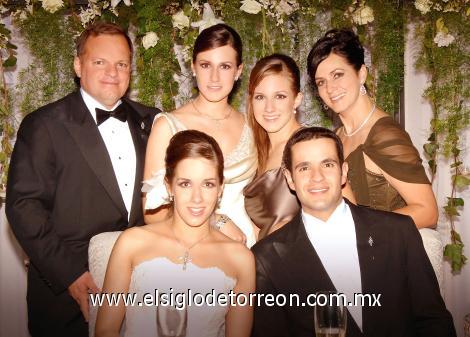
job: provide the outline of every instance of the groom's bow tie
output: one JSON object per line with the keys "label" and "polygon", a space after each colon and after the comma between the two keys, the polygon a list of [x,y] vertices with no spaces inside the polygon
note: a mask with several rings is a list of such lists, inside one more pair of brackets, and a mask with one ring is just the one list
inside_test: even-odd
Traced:
{"label": "groom's bow tie", "polygon": [[120,105],[113,110],[109,111],[103,110],[98,108],[94,109],[96,110],[96,116],[97,124],[98,126],[107,120],[108,118],[113,117],[123,122],[126,122],[127,118],[127,110],[123,104],[121,103]]}

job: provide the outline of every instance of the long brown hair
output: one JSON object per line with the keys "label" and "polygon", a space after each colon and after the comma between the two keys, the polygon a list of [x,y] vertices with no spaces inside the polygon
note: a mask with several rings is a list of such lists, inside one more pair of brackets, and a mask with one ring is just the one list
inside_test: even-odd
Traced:
{"label": "long brown hair", "polygon": [[271,144],[267,133],[255,119],[252,103],[254,93],[256,88],[265,77],[272,75],[284,75],[289,82],[290,80],[292,92],[296,95],[300,92],[300,71],[294,60],[290,57],[282,54],[273,54],[259,60],[255,65],[251,72],[248,87],[248,93],[247,112],[249,124],[253,131],[254,138],[258,153],[258,164],[257,175],[263,173],[265,169]]}

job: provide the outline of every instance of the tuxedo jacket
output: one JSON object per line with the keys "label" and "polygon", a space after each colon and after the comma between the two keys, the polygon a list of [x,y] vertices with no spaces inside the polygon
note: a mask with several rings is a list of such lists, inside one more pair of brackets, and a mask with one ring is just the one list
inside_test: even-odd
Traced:
{"label": "tuxedo jacket", "polygon": [[[362,333],[348,311],[346,336],[409,337],[413,336],[434,337],[456,336],[451,315],[446,309],[439,290],[437,279],[424,249],[419,233],[410,217],[394,213],[374,210],[354,205],[348,202],[355,225],[362,289],[362,294],[382,294],[379,300],[381,306],[364,306],[362,312]],[[302,302],[307,303],[307,295],[322,291],[337,291],[309,239],[299,213],[291,222],[259,242],[252,249],[256,258],[256,288],[258,293],[285,294],[289,299],[289,294],[298,294]],[[314,337],[314,307],[307,306],[272,306],[261,305],[255,308],[253,337]]]}
{"label": "tuxedo jacket", "polygon": [[[122,230],[127,227],[143,224],[143,217],[141,197],[141,186],[146,144],[157,109],[147,107],[123,98],[122,103],[128,111],[128,123],[136,154],[136,171],[132,207],[129,215],[124,204],[109,155],[96,123],[85,104],[79,90],[26,116],[20,126],[11,160],[7,186],[6,213],[13,232],[30,259],[28,274],[28,303],[30,331],[45,324],[60,324],[60,319],[67,321],[74,319],[80,320],[81,315],[78,306],[68,294],[67,287],[88,269],[88,244],[91,237],[101,232]],[[53,318],[56,322],[43,322]]]}

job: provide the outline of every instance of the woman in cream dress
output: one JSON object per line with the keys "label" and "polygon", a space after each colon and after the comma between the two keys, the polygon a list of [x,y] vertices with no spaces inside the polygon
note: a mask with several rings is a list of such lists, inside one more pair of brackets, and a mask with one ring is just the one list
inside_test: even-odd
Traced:
{"label": "woman in cream dress", "polygon": [[148,142],[144,175],[145,182],[143,190],[146,194],[144,204],[146,209],[145,222],[150,223],[164,219],[168,210],[166,204],[168,200],[163,184],[165,150],[172,135],[181,130],[196,129],[214,137],[220,146],[224,155],[225,164],[224,168],[225,188],[217,209],[217,214],[228,216],[236,226],[229,221],[221,231],[233,238],[241,237],[238,228],[241,229],[249,247],[256,242],[253,225],[245,210],[242,191],[244,186],[251,181],[256,171],[257,159],[252,133],[243,114],[235,110],[228,102],[228,98],[242,71],[242,47],[239,35],[230,26],[219,24],[203,30],[196,40],[193,52],[192,70],[197,82],[199,93],[194,100],[172,112],[159,114],[155,122]]}

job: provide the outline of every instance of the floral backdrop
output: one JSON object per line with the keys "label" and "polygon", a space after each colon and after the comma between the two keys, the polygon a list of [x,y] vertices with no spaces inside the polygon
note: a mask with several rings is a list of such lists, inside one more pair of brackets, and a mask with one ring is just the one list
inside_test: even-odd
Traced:
{"label": "floral backdrop", "polygon": [[[447,245],[444,253],[456,272],[461,269],[466,260],[461,239],[453,226],[465,201],[458,194],[470,184],[468,168],[461,160],[460,154],[465,144],[459,134],[469,126],[469,73],[470,5],[468,0],[223,0],[88,0],[26,0],[21,4],[13,5],[6,0],[0,0],[0,12],[4,18],[9,16],[24,38],[31,54],[31,61],[28,67],[22,70],[16,87],[6,86],[4,75],[16,67],[16,47],[11,40],[11,33],[4,24],[0,24],[0,117],[1,150],[0,155],[0,190],[4,191],[14,135],[22,116],[45,104],[64,96],[76,87],[72,65],[74,53],[74,40],[86,25],[97,20],[113,21],[127,28],[135,42],[134,73],[131,94],[138,101],[170,111],[194,96],[195,88],[190,70],[192,45],[199,32],[208,26],[221,22],[229,24],[240,33],[244,46],[244,71],[241,82],[232,95],[231,103],[243,111],[249,71],[258,58],[276,52],[283,52],[293,57],[304,71],[307,54],[314,42],[330,28],[353,27],[366,47],[366,64],[369,70],[368,86],[378,105],[394,116],[400,113],[404,73],[404,38],[409,25],[414,25],[420,50],[416,60],[416,67],[429,75],[430,83],[423,97],[431,103],[434,115],[429,128],[429,138],[424,147],[432,178],[436,175],[438,158],[442,156],[451,162],[452,177],[451,181],[452,191],[444,207],[451,229],[451,244]],[[332,126],[331,120],[313,97],[305,71],[301,81],[306,94],[302,108],[305,123]]]}

